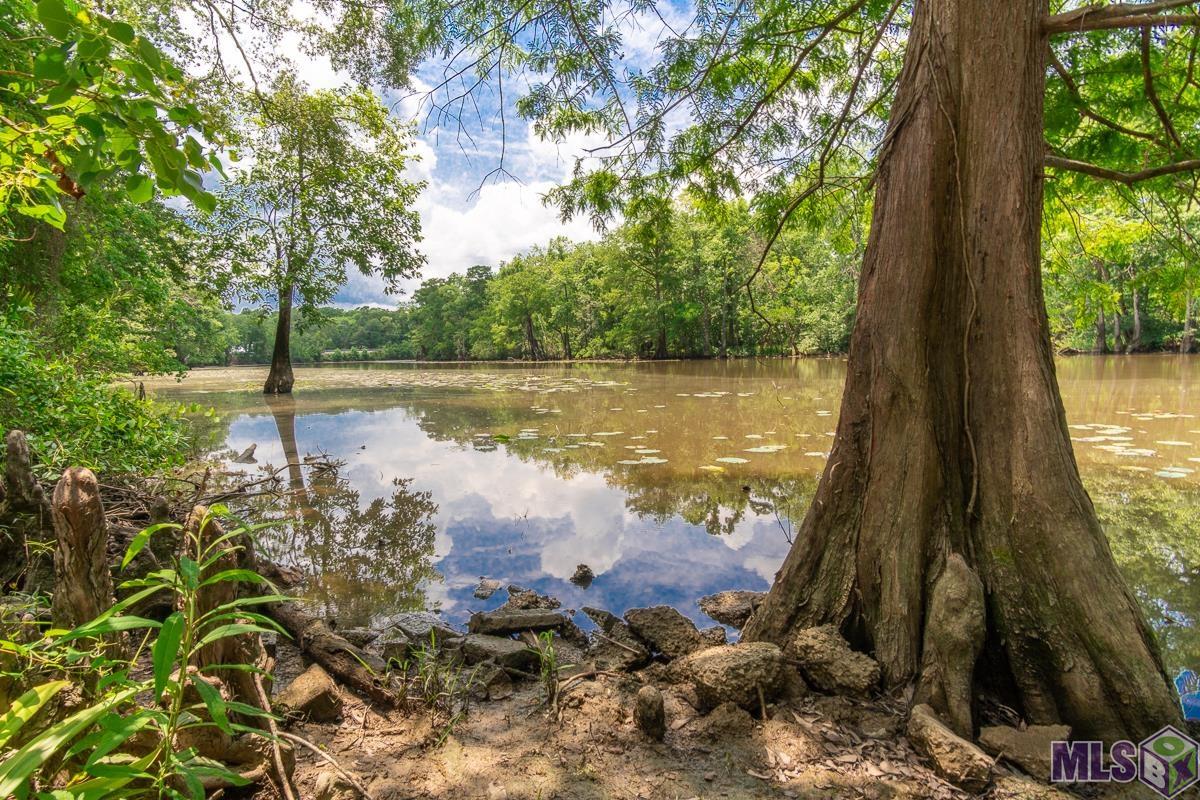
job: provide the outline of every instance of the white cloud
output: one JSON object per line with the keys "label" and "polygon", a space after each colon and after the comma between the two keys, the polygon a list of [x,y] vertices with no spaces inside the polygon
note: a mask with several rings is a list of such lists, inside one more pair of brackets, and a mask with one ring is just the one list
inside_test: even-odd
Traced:
{"label": "white cloud", "polygon": [[482,187],[471,204],[464,208],[462,203],[441,201],[434,183],[417,204],[421,215],[424,240],[421,246],[428,259],[422,278],[444,277],[455,271],[460,272],[475,264],[496,265],[537,244],[544,244],[555,236],[564,235],[576,240],[595,239],[596,233],[585,219],[575,219],[564,225],[559,221],[557,209],[543,204],[541,197],[556,184],[549,182],[538,182],[526,185],[508,181]]}

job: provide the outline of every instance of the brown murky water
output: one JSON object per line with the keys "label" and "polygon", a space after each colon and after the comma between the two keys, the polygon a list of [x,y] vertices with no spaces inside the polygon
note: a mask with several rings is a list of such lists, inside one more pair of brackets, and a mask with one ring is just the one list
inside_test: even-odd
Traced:
{"label": "brown murky water", "polygon": [[[295,396],[271,401],[259,394],[264,368],[197,370],[179,384],[163,380],[149,389],[218,410],[214,444],[236,452],[256,442],[259,463],[281,465],[320,450],[347,462],[338,476],[309,481],[302,467],[292,471],[292,485],[302,491],[305,522],[275,536],[275,552],[314,574],[317,596],[347,625],[376,621],[406,608],[432,604],[455,618],[500,603],[471,596],[480,575],[555,593],[567,606],[594,605],[618,611],[651,603],[672,603],[706,623],[693,601],[702,594],[726,588],[766,588],[793,538],[830,451],[844,373],[841,359],[619,364],[449,366],[382,364],[297,369]],[[1170,668],[1200,667],[1200,542],[1200,359],[1172,356],[1063,358],[1057,367],[1078,462],[1122,568],[1158,631]],[[589,564],[597,577],[586,589],[568,582],[578,563]]]}

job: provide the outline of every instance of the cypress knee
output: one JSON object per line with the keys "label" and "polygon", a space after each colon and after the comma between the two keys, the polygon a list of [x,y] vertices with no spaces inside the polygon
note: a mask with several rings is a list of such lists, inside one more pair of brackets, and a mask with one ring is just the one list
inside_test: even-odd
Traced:
{"label": "cypress knee", "polygon": [[73,628],[94,619],[113,604],[113,587],[107,556],[107,527],[97,479],[89,469],[75,467],[65,471],[54,489],[51,505],[53,523],[57,541],[54,557],[55,586],[52,603],[52,618],[58,627]]}

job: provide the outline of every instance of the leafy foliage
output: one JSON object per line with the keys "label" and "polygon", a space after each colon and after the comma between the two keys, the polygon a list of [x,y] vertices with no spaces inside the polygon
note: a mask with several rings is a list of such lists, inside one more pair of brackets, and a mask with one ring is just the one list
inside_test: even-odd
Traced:
{"label": "leafy foliage", "polygon": [[[600,242],[572,243],[562,237],[518,255],[495,271],[482,264],[444,278],[427,279],[399,309],[304,309],[293,349],[299,361],[395,359],[595,358],[599,357],[710,356],[836,352],[845,348],[853,315],[854,289],[867,219],[861,200],[849,195],[829,204],[829,214],[785,229],[751,293],[746,287],[757,266],[756,240],[746,204],[681,201],[650,222],[630,222],[611,231]],[[247,311],[222,319],[223,336],[197,363],[266,363],[270,358],[271,318]],[[665,339],[664,353],[655,352],[661,336]]]}
{"label": "leafy foliage", "polygon": [[[205,546],[202,531],[225,510],[214,506],[197,531],[186,533],[183,552],[172,566],[121,586],[131,593],[92,621],[72,630],[23,631],[15,620],[0,620],[7,629],[0,643],[0,658],[8,677],[26,689],[0,719],[0,794],[22,800],[35,791],[39,797],[121,798],[141,794],[194,800],[205,796],[202,780],[216,776],[237,787],[246,781],[223,765],[200,754],[194,746],[179,747],[182,734],[215,727],[226,734],[266,735],[247,723],[269,714],[255,707],[225,699],[212,682],[212,676],[193,666],[201,648],[226,637],[277,630],[276,626],[254,609],[260,603],[281,597],[271,594],[242,598],[202,614],[196,601],[203,586],[224,582],[265,583],[262,578],[247,570],[214,571],[215,564],[227,553],[240,547],[230,542],[253,531],[243,526]],[[139,602],[160,594],[168,594],[177,610],[160,623],[130,614]],[[126,566],[154,534],[180,527],[168,524],[144,531],[135,538],[122,563]],[[113,640],[115,634],[144,636],[136,651],[126,660]],[[151,675],[134,672],[141,654],[149,646]],[[82,696],[70,703],[54,703],[68,691]]]}
{"label": "leafy foliage", "polygon": [[0,29],[5,35],[0,48],[0,59],[5,65],[0,90],[5,110],[0,125],[0,216],[7,224],[10,211],[62,228],[66,221],[65,197],[81,198],[95,184],[120,172],[127,197],[136,204],[150,201],[157,189],[167,195],[182,195],[205,211],[215,207],[214,197],[204,189],[202,173],[222,166],[212,150],[222,142],[221,132],[199,111],[194,91],[182,70],[156,45],[125,22],[77,0],[15,0],[0,7]]}
{"label": "leafy foliage", "polygon": [[181,463],[189,447],[182,407],[138,399],[131,391],[111,384],[107,375],[81,370],[67,360],[47,355],[43,342],[12,320],[0,318],[0,430],[25,430],[36,457],[37,468],[48,477],[70,466],[85,466],[101,472],[150,472]]}
{"label": "leafy foliage", "polygon": [[353,267],[363,274],[380,274],[388,285],[414,274],[424,260],[414,248],[419,238],[419,220],[411,205],[424,184],[406,181],[405,170],[411,136],[410,127],[395,120],[374,94],[362,89],[309,92],[293,75],[285,73],[277,79],[262,111],[256,111],[247,144],[254,163],[223,186],[218,211],[207,224],[211,241],[230,268],[222,277],[232,289],[251,301],[263,303],[296,292],[304,309],[327,303],[347,279],[347,269]]}

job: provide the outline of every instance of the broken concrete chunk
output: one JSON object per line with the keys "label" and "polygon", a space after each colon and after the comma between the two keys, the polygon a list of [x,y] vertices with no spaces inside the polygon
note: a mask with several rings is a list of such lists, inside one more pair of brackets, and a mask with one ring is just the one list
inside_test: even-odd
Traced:
{"label": "broken concrete chunk", "polygon": [[913,707],[907,727],[907,736],[917,750],[929,758],[936,772],[948,781],[969,792],[979,792],[987,786],[991,778],[992,759],[972,743],[958,736],[939,718],[930,706],[922,704]]}
{"label": "broken concrete chunk", "polygon": [[785,687],[787,670],[782,652],[776,645],[764,641],[714,647],[695,652],[673,662],[670,668],[672,677],[678,681],[691,683],[703,709],[708,710],[727,702],[732,702],[747,710],[758,711],[763,703],[776,699]]}
{"label": "broken concrete chunk", "polygon": [[712,647],[724,645],[728,643],[727,633],[724,627],[720,625],[714,625],[699,631],[704,641],[706,646]]}
{"label": "broken concrete chunk", "polygon": [[393,622],[393,626],[413,641],[413,647],[430,644],[431,640],[439,644],[449,639],[460,638],[463,634],[434,613],[423,612],[407,612],[398,615]]}
{"label": "broken concrete chunk", "polygon": [[314,664],[296,678],[275,697],[275,705],[283,711],[302,715],[308,719],[318,722],[328,722],[336,720],[341,714],[343,702],[335,683],[321,666]]}
{"label": "broken concrete chunk", "polygon": [[764,592],[741,590],[730,590],[703,597],[699,601],[699,606],[704,613],[717,622],[740,630],[746,623],[753,612],[766,596]]}
{"label": "broken concrete chunk", "polygon": [[534,590],[525,588],[514,584],[507,587],[509,597],[502,609],[538,609],[551,610],[559,608],[562,604],[555,598],[540,594]]}
{"label": "broken concrete chunk", "polygon": [[503,667],[521,670],[530,670],[537,665],[537,654],[531,651],[525,643],[504,637],[481,634],[468,634],[461,643],[461,649],[464,661],[468,664],[477,664],[487,661],[491,661]]}
{"label": "broken concrete chunk", "polygon": [[413,645],[412,640],[398,628],[390,628],[378,637],[370,646],[370,651],[379,654],[386,663],[393,664],[400,664],[407,660]]}
{"label": "broken concrete chunk", "polygon": [[336,632],[353,645],[360,648],[365,648],[381,636],[381,632],[367,628],[346,628]]}
{"label": "broken concrete chunk", "polygon": [[501,588],[502,584],[499,580],[481,577],[479,583],[472,594],[476,599],[485,600],[489,599]]}
{"label": "broken concrete chunk", "polygon": [[626,612],[625,619],[633,633],[650,645],[651,649],[661,654],[668,659],[678,658],[705,647],[705,642],[693,623],[674,608],[667,606],[657,606],[649,608],[632,609]]}
{"label": "broken concrete chunk", "polygon": [[636,725],[648,737],[655,741],[660,741],[664,738],[666,729],[664,700],[660,691],[655,687],[648,685],[643,685],[636,695],[634,715]]}
{"label": "broken concrete chunk", "polygon": [[501,635],[505,635],[527,631],[557,630],[564,627],[568,620],[561,612],[543,609],[512,609],[502,608],[489,612],[477,612],[471,616],[468,626],[470,633]]}
{"label": "broken concrete chunk", "polygon": [[594,580],[595,576],[591,568],[585,564],[579,564],[571,578],[570,582],[584,589],[588,588]]}
{"label": "broken concrete chunk", "polygon": [[994,755],[999,756],[1018,766],[1031,776],[1040,780],[1048,779],[1051,769],[1051,742],[1064,741],[1070,737],[1071,727],[1064,725],[1033,725],[1021,730],[1008,726],[983,727],[980,731],[979,742],[984,750]]}
{"label": "broken concrete chunk", "polygon": [[865,696],[878,684],[880,677],[880,667],[875,660],[864,654],[854,651],[833,625],[801,630],[788,644],[785,650],[786,655],[799,663],[801,671],[808,683],[818,689],[829,693]]}
{"label": "broken concrete chunk", "polygon": [[632,633],[628,625],[615,615],[600,609],[584,607],[580,610],[596,624],[597,630],[592,633],[590,645],[587,649],[587,658],[594,662],[597,669],[615,671],[631,671],[645,665],[650,660],[650,652],[642,641]]}
{"label": "broken concrete chunk", "polygon": [[474,697],[483,698],[494,701],[504,699],[511,696],[513,692],[513,686],[511,678],[503,668],[493,662],[483,662],[473,667],[468,675],[468,679],[471,693]]}

